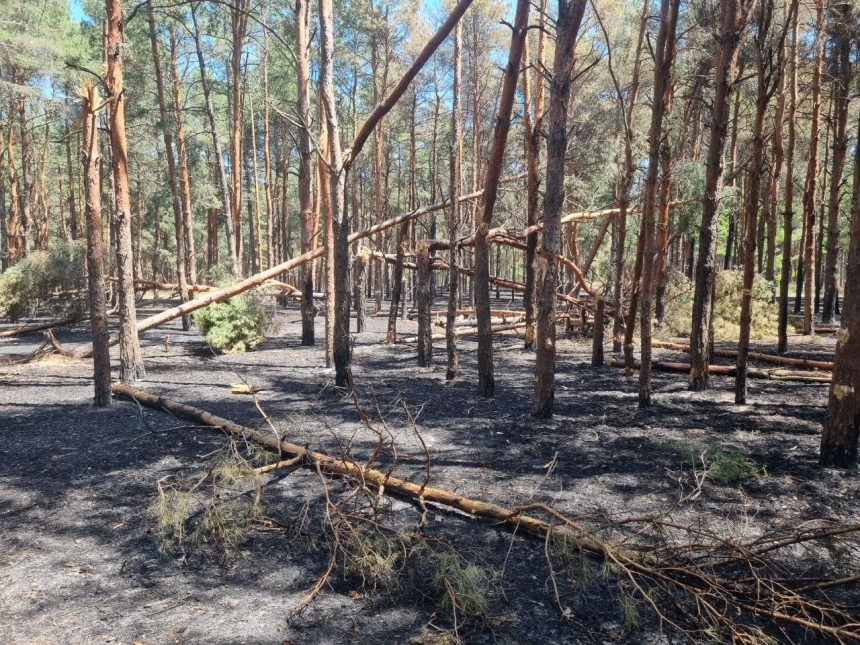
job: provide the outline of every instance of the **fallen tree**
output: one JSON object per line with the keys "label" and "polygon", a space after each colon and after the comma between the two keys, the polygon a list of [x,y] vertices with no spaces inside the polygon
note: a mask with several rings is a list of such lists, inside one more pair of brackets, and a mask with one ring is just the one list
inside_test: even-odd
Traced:
{"label": "fallen tree", "polygon": [[[832,371],[833,367],[833,361],[821,361],[798,358],[793,358],[755,352],[749,352],[748,355],[749,360],[769,363],[773,364],[824,370]],[[687,344],[680,344],[668,342],[661,342],[655,341],[651,344],[656,347],[689,353],[691,347]],[[728,358],[737,358],[737,350],[714,349],[713,355]]]}
{"label": "fallen tree", "polygon": [[[786,563],[778,555],[788,549],[820,547],[825,551],[839,541],[842,548],[860,532],[860,524],[804,526],[789,533],[772,532],[742,543],[695,522],[691,527],[674,521],[668,514],[612,520],[603,516],[570,518],[544,503],[526,503],[511,508],[430,486],[430,454],[423,483],[419,484],[393,476],[393,466],[387,473],[371,467],[384,443],[380,429],[375,428],[352,394],[360,418],[380,440],[377,450],[364,465],[349,457],[333,457],[281,439],[276,433],[261,432],[191,406],[120,384],[111,386],[115,395],[208,426],[242,442],[255,442],[275,452],[277,463],[253,470],[255,476],[284,467],[303,466],[317,470],[324,490],[328,510],[339,513],[322,473],[346,477],[355,489],[375,499],[385,494],[414,499],[423,514],[415,534],[421,531],[429,504],[455,509],[472,516],[494,520],[512,529],[540,537],[560,612],[567,616],[553,568],[553,553],[563,552],[603,562],[617,573],[619,591],[630,601],[651,608],[662,626],[668,625],[695,642],[698,636],[712,638],[714,633],[726,634],[735,643],[771,642],[772,630],[788,637],[787,627],[808,631],[841,643],[860,638],[860,629],[850,603],[840,605],[829,596],[834,588],[857,583],[860,577],[853,571],[835,576],[788,578]],[[329,565],[311,592],[298,605],[303,607],[315,597],[336,565],[343,544],[336,539]],[[682,496],[678,506],[698,496],[695,490]],[[699,490],[707,477],[707,467],[696,486]],[[758,623],[762,619],[769,621],[766,632]],[[369,523],[379,526],[377,516]],[[337,528],[329,521],[330,531]]]}
{"label": "fallen tree", "polygon": [[0,338],[6,338],[49,329],[74,324],[86,319],[86,315],[82,314],[62,319],[50,321],[43,323],[38,323],[0,332]]}
{"label": "fallen tree", "polygon": [[[783,370],[762,370],[748,367],[747,376],[751,378],[770,380],[789,381],[812,383],[831,383],[831,374],[823,372],[810,372]],[[691,368],[690,363],[662,361],[651,361],[652,370],[677,373],[689,373]],[[728,376],[735,376],[737,370],[735,366],[716,365],[712,364],[708,366],[708,374]],[[609,363],[612,367],[625,368],[624,361],[614,359]],[[640,369],[642,363],[638,360],[634,360],[634,369]]]}

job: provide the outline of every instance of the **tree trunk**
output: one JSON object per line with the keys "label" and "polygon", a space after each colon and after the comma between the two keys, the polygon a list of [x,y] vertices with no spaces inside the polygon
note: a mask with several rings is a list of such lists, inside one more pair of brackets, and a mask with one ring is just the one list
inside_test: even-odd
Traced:
{"label": "tree trunk", "polygon": [[237,263],[241,271],[243,264],[243,237],[241,231],[241,217],[243,198],[242,181],[243,131],[242,53],[246,36],[248,0],[235,0],[230,6],[231,32],[232,37],[230,59],[230,106],[231,110],[230,133],[231,199],[231,210],[233,219],[235,238],[230,242],[235,244]]}
{"label": "tree trunk", "polygon": [[805,235],[803,253],[804,281],[803,334],[814,334],[813,317],[813,290],[815,270],[816,246],[817,189],[819,169],[819,151],[821,108],[821,92],[824,54],[824,0],[815,0],[816,23],[815,32],[816,36],[815,65],[813,71],[811,103],[812,111],[810,129],[809,152],[803,202]]}
{"label": "tree trunk", "polygon": [[[532,119],[532,96],[530,63],[528,59],[528,38],[526,38],[524,49],[523,87],[524,99],[524,121],[527,175],[526,180],[527,206],[527,227],[537,226],[539,218],[540,158],[542,137],[544,105],[544,82],[541,73],[535,74],[534,102],[534,115]],[[535,327],[537,251],[538,233],[535,231],[529,234],[526,244],[524,280],[526,287],[524,302],[526,325],[524,333],[524,349],[533,351],[536,335]],[[541,0],[540,9],[537,54],[537,69],[543,69],[546,28],[545,16],[547,0]]]}
{"label": "tree trunk", "polygon": [[98,162],[98,118],[95,111],[101,106],[101,100],[92,81],[86,81],[79,90],[82,100],[82,124],[84,136],[83,169],[86,191],[86,200],[87,252],[86,257],[88,276],[88,301],[93,344],[94,386],[94,404],[99,407],[109,406],[111,402],[111,376],[109,342],[105,304],[105,284],[102,235],[101,202]]}
{"label": "tree trunk", "polygon": [[[297,104],[298,115],[301,122],[298,132],[299,165],[298,174],[298,190],[301,232],[301,254],[309,253],[314,247],[315,230],[312,197],[312,167],[310,134],[309,79],[309,36],[310,0],[296,0],[296,77],[298,97]],[[315,342],[314,318],[315,310],[313,299],[314,263],[307,263],[301,267],[301,281],[302,299],[301,304],[302,336],[301,345],[312,346]]]}
{"label": "tree trunk", "polygon": [[790,97],[791,101],[787,119],[788,133],[786,156],[785,207],[783,218],[783,244],[778,306],[778,344],[777,351],[781,354],[787,352],[787,328],[789,293],[791,278],[791,265],[794,189],[794,157],[796,138],[797,88],[797,66],[798,14],[798,0],[792,0],[791,9],[792,13],[791,28],[792,36],[790,54]]}
{"label": "tree trunk", "polygon": [[31,238],[32,220],[31,205],[33,188],[29,168],[30,163],[29,140],[26,112],[26,102],[24,96],[19,96],[17,110],[19,118],[20,134],[21,165],[20,182],[20,226],[19,230],[21,259],[29,257],[31,249]]}
{"label": "tree trunk", "polygon": [[762,0],[758,11],[754,42],[756,52],[757,86],[755,109],[752,131],[752,154],[748,172],[749,179],[743,224],[742,258],[743,266],[743,281],[735,390],[735,404],[745,404],[747,392],[747,368],[752,317],[752,291],[756,268],[755,263],[756,237],[762,177],[764,173],[764,123],[774,84],[776,72],[773,65],[774,55],[773,46],[770,42],[774,8],[774,0]]}
{"label": "tree trunk", "polygon": [[849,92],[852,74],[850,58],[851,44],[851,36],[849,30],[850,10],[848,5],[836,4],[833,10],[835,14],[832,28],[836,51],[834,53],[834,72],[832,84],[832,93],[834,105],[834,126],[833,151],[828,208],[826,254],[826,262],[824,268],[824,298],[822,312],[822,324],[828,325],[833,323],[837,288],[837,276],[836,272],[838,251],[839,217],[842,186],[842,177],[848,146],[847,126],[849,101]]}
{"label": "tree trunk", "polygon": [[364,288],[364,280],[367,263],[367,257],[366,253],[359,253],[355,255],[353,273],[354,295],[354,308],[356,312],[356,333],[361,333],[365,331],[366,319],[366,300]]}
{"label": "tree trunk", "polygon": [[433,363],[432,330],[430,304],[430,279],[431,271],[430,264],[429,247],[422,242],[418,246],[416,254],[418,281],[418,342],[417,347],[418,365],[422,367],[431,367]]}
{"label": "tree trunk", "polygon": [[[177,281],[179,285],[180,300],[183,304],[190,299],[187,284],[186,239],[184,233],[184,220],[182,202],[180,197],[173,143],[173,134],[171,124],[168,118],[156,29],[151,0],[147,0],[147,14],[150,40],[156,83],[160,125],[162,131],[168,172],[168,182],[171,194],[176,240],[176,249]],[[171,31],[171,68],[175,68],[175,37]],[[190,329],[190,315],[182,317],[182,328],[186,331]],[[178,86],[174,91],[178,92]]]}
{"label": "tree trunk", "polygon": [[272,190],[272,168],[270,134],[270,114],[268,80],[268,29],[264,24],[263,35],[263,53],[262,64],[263,86],[263,150],[264,172],[264,187],[266,203],[267,240],[266,247],[266,268],[270,268],[276,264],[275,249],[277,238],[275,234],[276,224]]}
{"label": "tree trunk", "polygon": [[615,219],[615,227],[613,243],[614,280],[613,293],[614,312],[613,317],[613,351],[618,352],[622,350],[626,333],[623,310],[624,288],[624,266],[626,239],[627,215],[630,202],[630,193],[636,167],[633,158],[633,143],[634,133],[632,121],[638,95],[642,53],[650,5],[650,0],[645,0],[640,18],[639,31],[630,85],[626,103],[620,87],[616,87],[620,109],[624,116],[624,163],[623,172],[616,189],[616,193],[620,211]]}
{"label": "tree trunk", "polygon": [[[521,62],[530,5],[528,0],[518,0],[514,22],[508,61],[505,68],[492,148],[487,167],[484,190],[481,201],[482,211],[476,226],[474,255],[475,259],[475,303],[478,331],[478,394],[486,397],[493,396],[495,387],[491,325],[490,318],[489,259],[487,235],[491,226],[503,161]],[[563,196],[563,185],[559,188]]]}
{"label": "tree trunk", "polygon": [[824,425],[820,450],[820,461],[823,465],[846,467],[856,464],[858,453],[858,437],[860,433],[860,146],[855,146],[854,184],[853,190],[851,226],[841,327],[837,335],[832,382],[830,386],[828,404]]}
{"label": "tree trunk", "polygon": [[713,295],[716,275],[715,271],[718,218],[717,213],[723,165],[723,154],[728,127],[730,98],[737,68],[737,59],[749,15],[754,7],[756,0],[724,0],[720,6],[720,36],[718,40],[715,65],[716,77],[716,87],[712,111],[712,126],[706,166],[706,176],[701,227],[699,238],[699,254],[696,268],[691,339],[691,356],[690,389],[695,391],[706,389],[708,385],[710,354],[709,340],[712,328]]}
{"label": "tree trunk", "polygon": [[10,190],[10,204],[8,224],[6,229],[8,260],[9,267],[15,265],[19,259],[20,253],[20,239],[19,235],[20,219],[19,181],[15,158],[14,116],[13,103],[10,102],[8,117],[8,138],[7,145],[8,167]]}
{"label": "tree trunk", "polygon": [[146,376],[138,338],[134,292],[134,284],[131,236],[131,219],[128,182],[128,158],[125,125],[125,109],[126,97],[123,91],[123,32],[121,0],[106,0],[107,27],[106,32],[106,52],[107,66],[105,82],[109,95],[109,119],[114,185],[116,226],[118,237],[118,244],[116,253],[119,283],[120,369],[120,381],[133,382]]}
{"label": "tree trunk", "polygon": [[[541,242],[540,272],[542,277],[538,291],[536,320],[537,324],[534,392],[531,414],[538,417],[551,417],[553,413],[556,340],[555,307],[558,272],[558,258],[561,248],[561,216],[564,200],[565,155],[568,141],[568,109],[575,59],[575,45],[586,4],[586,0],[558,0],[559,11],[556,23],[556,42],[548,114],[546,184],[543,219],[544,227]],[[476,248],[480,234],[480,230],[476,235]],[[527,19],[527,10],[523,22]],[[486,244],[486,233],[483,237]]]}
{"label": "tree trunk", "polygon": [[178,50],[175,25],[171,24],[170,33],[171,57],[170,55],[171,90],[174,113],[174,122],[176,126],[177,153],[179,165],[177,178],[180,191],[182,218],[182,234],[185,258],[184,269],[187,276],[186,280],[195,284],[197,280],[196,256],[193,223],[193,212],[191,202],[191,190],[187,154],[186,135],[182,110],[182,102],[177,61]]}
{"label": "tree trunk", "polygon": [[[639,407],[651,406],[651,381],[652,329],[651,315],[655,266],[657,262],[659,237],[656,230],[656,218],[658,179],[661,151],[661,145],[668,150],[669,142],[663,140],[663,121],[665,112],[671,107],[671,72],[674,59],[675,37],[680,0],[661,0],[661,17],[655,53],[651,125],[649,132],[649,152],[642,221],[642,236],[644,240],[644,250],[642,274],[640,326],[641,341],[640,346],[642,366],[639,377]],[[669,173],[668,164],[663,167],[664,181]]]}
{"label": "tree trunk", "polygon": [[462,119],[461,96],[462,70],[462,27],[458,22],[454,35],[454,69],[452,97],[451,137],[450,160],[450,209],[448,213],[449,260],[448,284],[449,294],[446,316],[446,347],[447,359],[446,380],[454,380],[459,375],[459,359],[456,342],[455,327],[456,312],[459,298],[459,274],[457,270],[457,259],[458,249],[456,243],[462,218],[461,214],[460,199],[462,188]]}
{"label": "tree trunk", "polygon": [[190,14],[192,19],[195,47],[210,133],[212,138],[214,154],[217,172],[216,176],[225,222],[227,245],[233,275],[237,277],[241,275],[240,263],[236,253],[236,245],[234,241],[238,233],[234,226],[230,193],[224,161],[224,157],[221,142],[216,123],[216,117],[211,95],[211,88],[207,76],[199,28],[196,17],[196,9],[199,4],[191,3],[190,8]]}

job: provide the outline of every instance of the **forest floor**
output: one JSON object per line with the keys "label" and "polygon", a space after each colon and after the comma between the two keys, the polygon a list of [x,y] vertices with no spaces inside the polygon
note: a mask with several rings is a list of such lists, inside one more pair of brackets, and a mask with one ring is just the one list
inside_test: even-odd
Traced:
{"label": "forest floor", "polygon": [[[216,430],[189,426],[165,413],[120,400],[111,409],[93,409],[91,369],[85,362],[55,357],[27,364],[18,364],[44,341],[41,334],[0,340],[0,644],[209,644],[450,643],[453,624],[421,562],[401,574],[401,588],[366,585],[336,569],[318,598],[298,615],[291,611],[327,569],[329,546],[319,527],[326,497],[313,469],[280,470],[263,476],[262,501],[269,521],[253,530],[239,555],[225,559],[210,548],[179,547],[162,551],[149,508],[156,498],[156,482],[170,475],[197,481],[226,439]],[[751,380],[748,406],[733,405],[733,379],[715,376],[710,392],[688,393],[685,374],[653,373],[654,407],[638,409],[635,381],[613,367],[590,367],[590,339],[559,340],[555,418],[537,421],[530,416],[534,360],[514,333],[495,339],[496,397],[486,400],[476,396],[475,338],[460,338],[462,378],[444,381],[444,344],[436,343],[436,369],[417,368],[414,344],[379,345],[387,320],[370,316],[367,331],[356,338],[353,373],[359,400],[373,418],[383,415],[396,440],[399,476],[421,483],[426,467],[424,452],[400,402],[406,403],[431,454],[432,485],[512,507],[529,501],[550,504],[564,514],[619,519],[665,511],[693,486],[695,456],[709,448],[740,458],[741,472],[724,484],[707,478],[699,496],[676,509],[674,519],[708,526],[724,535],[743,538],[823,519],[841,523],[860,516],[859,473],[819,468],[817,453],[827,394],[827,385]],[[196,330],[182,332],[178,321],[141,336],[148,378],[138,387],[269,432],[251,396],[231,394],[229,384],[243,380],[260,390],[256,397],[283,439],[336,455],[348,448],[359,462],[373,452],[377,440],[360,421],[351,402],[336,391],[320,347],[301,347],[298,308],[283,310],[281,329],[255,352],[213,357]],[[562,618],[545,559],[544,542],[488,522],[431,506],[423,532],[431,549],[452,549],[487,573],[487,607],[482,619],[459,618],[458,635],[466,643],[675,643],[681,638],[661,630],[643,607],[637,627],[620,609],[613,577],[591,576],[583,591],[559,574],[559,602],[570,611]],[[790,356],[832,360],[834,337],[790,337]],[[414,527],[422,514],[412,503],[392,498],[381,513],[393,526]],[[87,341],[88,327],[83,324],[56,330],[57,339],[67,347]],[[677,353],[656,349],[655,358],[686,360]],[[397,321],[401,333],[416,333],[414,321]],[[773,352],[775,343],[754,342],[755,350]],[[323,319],[317,318],[317,338],[324,336]],[[331,480],[333,494],[347,484]]]}

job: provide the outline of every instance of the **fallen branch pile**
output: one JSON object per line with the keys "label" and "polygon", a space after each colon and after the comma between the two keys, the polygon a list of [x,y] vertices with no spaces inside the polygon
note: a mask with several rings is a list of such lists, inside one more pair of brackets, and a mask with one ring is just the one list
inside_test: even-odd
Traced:
{"label": "fallen branch pile", "polygon": [[[774,364],[832,371],[833,367],[833,361],[820,361],[814,360],[793,358],[755,352],[749,352],[748,355],[749,360]],[[654,341],[651,346],[689,353],[691,347],[687,344],[679,344],[675,343]],[[715,348],[713,354],[716,356],[730,358],[737,358],[738,351],[734,350],[727,350]]]}
{"label": "fallen branch pile", "polygon": [[[668,625],[697,643],[701,637],[736,643],[771,642],[775,633],[790,643],[797,634],[815,634],[842,644],[860,639],[860,623],[855,607],[832,600],[834,589],[858,583],[857,559],[845,558],[851,567],[828,562],[831,552],[856,553],[860,524],[837,526],[823,522],[786,534],[770,533],[744,541],[705,529],[699,522],[690,527],[672,520],[668,514],[611,521],[603,517],[570,519],[544,503],[532,503],[510,508],[430,486],[430,455],[422,485],[394,477],[393,466],[386,473],[371,467],[383,446],[383,433],[373,425],[352,395],[359,417],[379,439],[377,450],[364,465],[346,456],[334,457],[282,440],[273,429],[271,434],[244,427],[200,409],[116,383],[112,389],[117,396],[216,428],[233,437],[259,444],[277,452],[278,463],[269,469],[302,465],[316,469],[325,493],[327,522],[332,528],[331,513],[338,511],[322,473],[344,476],[358,489],[375,495],[394,494],[416,500],[422,511],[422,521],[415,530],[420,531],[429,503],[455,509],[542,537],[552,585],[563,617],[568,615],[559,590],[561,576],[554,570],[554,561],[596,559],[604,562],[603,569],[614,573],[621,602],[650,609],[662,627]],[[815,555],[816,563],[800,562],[806,573],[800,574],[792,566],[792,551]],[[338,554],[334,550],[327,570],[302,605],[314,597],[336,565]],[[804,577],[824,564],[824,570],[838,569],[837,576]],[[347,549],[336,534],[332,537],[339,550]],[[679,501],[679,505],[698,496],[687,494]],[[706,478],[697,476],[698,489]],[[378,526],[378,517],[368,523]]]}

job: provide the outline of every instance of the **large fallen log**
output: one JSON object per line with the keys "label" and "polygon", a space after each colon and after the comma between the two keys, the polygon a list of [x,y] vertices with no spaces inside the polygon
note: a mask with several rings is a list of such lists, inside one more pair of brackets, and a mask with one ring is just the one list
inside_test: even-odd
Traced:
{"label": "large fallen log", "polygon": [[[821,361],[797,358],[793,358],[754,352],[749,352],[748,355],[749,360],[787,366],[802,367],[832,371],[833,367],[833,362],[829,361]],[[666,342],[654,341],[652,346],[661,348],[674,350],[689,353],[690,349],[689,345]],[[714,349],[714,355],[726,358],[737,358],[737,350]]]}
{"label": "large fallen log", "polygon": [[68,318],[41,323],[38,323],[0,332],[0,338],[5,338],[12,337],[29,333],[74,324],[86,319],[87,315],[76,315]]}
{"label": "large fallen log", "polygon": [[[764,370],[753,368],[748,368],[747,377],[768,380],[789,381],[811,383],[831,383],[831,375],[824,372],[804,372],[784,370]],[[690,373],[690,363],[659,361],[652,361],[652,370],[657,371],[677,373]],[[715,365],[711,364],[708,368],[709,374],[728,376],[736,376],[736,366]],[[625,362],[614,358],[610,363],[611,367],[625,368]],[[636,359],[634,363],[634,369],[640,369],[642,363]]]}
{"label": "large fallen log", "polygon": [[[497,520],[542,536],[551,530],[557,534],[566,532],[556,524],[554,528],[547,522],[524,514],[521,508],[508,509],[496,504],[468,498],[449,491],[407,481],[375,469],[366,468],[354,461],[343,458],[335,458],[283,440],[279,441],[271,435],[238,424],[195,407],[162,397],[116,382],[111,388],[114,394],[154,409],[164,410],[176,416],[196,421],[197,423],[215,428],[235,437],[252,441],[278,452],[279,456],[288,458],[301,457],[305,464],[319,467],[327,472],[352,478],[365,485],[370,484],[381,493],[388,492],[414,499],[454,508],[472,515]],[[592,544],[583,535],[581,548],[599,555],[600,547]]]}

